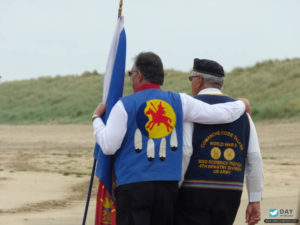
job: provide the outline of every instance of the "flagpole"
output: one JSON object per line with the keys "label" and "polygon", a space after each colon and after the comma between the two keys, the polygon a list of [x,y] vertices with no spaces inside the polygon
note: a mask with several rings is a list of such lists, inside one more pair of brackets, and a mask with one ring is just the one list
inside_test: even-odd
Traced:
{"label": "flagpole", "polygon": [[88,196],[87,197],[85,209],[84,216],[83,220],[82,225],[85,225],[86,221],[87,214],[89,205],[90,198],[92,189],[94,176],[96,164],[97,160],[95,159],[94,158],[93,165],[90,181],[88,193]]}
{"label": "flagpole", "polygon": [[122,12],[123,0],[120,0],[118,13],[118,17],[122,16]]}

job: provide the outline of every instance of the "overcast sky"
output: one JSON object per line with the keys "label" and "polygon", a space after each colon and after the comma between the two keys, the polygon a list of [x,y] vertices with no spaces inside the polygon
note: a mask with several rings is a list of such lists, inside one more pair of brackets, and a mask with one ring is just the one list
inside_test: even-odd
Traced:
{"label": "overcast sky", "polygon": [[[125,27],[127,35],[127,69],[130,69],[135,55],[142,51],[153,51],[161,56],[165,68],[172,68],[188,72],[192,67],[194,57],[216,60],[224,66],[225,70],[229,71],[236,67],[253,66],[256,62],[268,59],[280,59],[300,57],[300,0],[159,0],[124,0],[123,14],[125,18]],[[74,74],[80,74],[86,70],[104,72],[113,33],[117,19],[117,15],[119,0],[0,0],[0,74],[2,81],[26,79],[47,76]]]}

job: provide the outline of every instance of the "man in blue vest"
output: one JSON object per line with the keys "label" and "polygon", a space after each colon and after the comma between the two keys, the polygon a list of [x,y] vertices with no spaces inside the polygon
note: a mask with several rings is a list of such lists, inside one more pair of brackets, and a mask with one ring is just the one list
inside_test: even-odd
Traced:
{"label": "man in blue vest", "polygon": [[175,203],[178,191],[178,182],[181,178],[183,138],[183,121],[199,122],[208,124],[232,122],[243,114],[246,108],[242,100],[213,106],[186,95],[163,91],[160,88],[164,80],[163,66],[160,57],[151,52],[143,52],[136,57],[132,69],[129,73],[134,94],[121,98],[112,109],[106,124],[102,121],[101,116],[105,110],[105,105],[99,104],[94,113],[93,119],[94,135],[104,154],[114,155],[114,173],[116,180],[116,193],[117,225],[173,225]]}
{"label": "man in blue vest", "polygon": [[[256,224],[260,219],[260,202],[262,198],[263,180],[263,175],[262,160],[256,131],[250,116],[245,113],[237,120],[228,124],[213,125],[195,124],[185,124],[184,135],[184,142],[185,144],[183,160],[183,174],[186,173],[180,191],[177,206],[178,213],[176,219],[176,224],[181,225],[232,225],[235,219],[239,207],[243,187],[244,173],[246,172],[249,202],[246,213],[246,222],[251,225]],[[222,66],[215,61],[195,58],[192,74],[188,79],[191,81],[192,93],[195,99],[212,104],[236,101],[232,98],[222,94],[221,89],[223,85],[225,73]]]}

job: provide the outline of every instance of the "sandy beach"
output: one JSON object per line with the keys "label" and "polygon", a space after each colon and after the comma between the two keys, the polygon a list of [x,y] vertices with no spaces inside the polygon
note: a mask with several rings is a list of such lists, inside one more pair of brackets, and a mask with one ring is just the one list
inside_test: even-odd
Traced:
{"label": "sandy beach", "polygon": [[[93,161],[93,153],[94,143],[91,126],[83,125],[32,125],[22,126],[0,125],[0,225],[69,225],[82,224],[83,215]],[[256,124],[264,163],[265,188],[263,194],[264,199],[261,204],[262,219],[259,224],[265,224],[263,219],[269,219],[269,209],[285,209],[292,210],[288,218],[297,218],[297,212],[300,190],[300,122],[294,123],[275,123],[271,124],[265,122]],[[247,192],[244,187],[241,206],[238,213],[235,225],[245,224],[245,212],[247,204]],[[96,180],[90,205],[86,224],[94,224]]]}

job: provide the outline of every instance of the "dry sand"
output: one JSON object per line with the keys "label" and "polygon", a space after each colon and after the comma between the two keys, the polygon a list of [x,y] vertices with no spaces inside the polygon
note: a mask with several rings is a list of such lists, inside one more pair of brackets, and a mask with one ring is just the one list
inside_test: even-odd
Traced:
{"label": "dry sand", "polygon": [[[83,214],[93,160],[92,156],[94,144],[91,126],[79,125],[13,126],[7,126],[1,125],[0,131],[0,225],[73,225],[82,223]],[[296,212],[299,200],[300,180],[300,122],[296,123],[276,123],[272,124],[262,123],[256,123],[264,162],[265,187],[263,194],[264,198],[261,204],[262,220],[259,224],[266,224],[262,221],[269,218],[269,209],[293,209],[293,218],[297,218]],[[235,225],[245,224],[244,220],[247,203],[247,192],[244,190],[241,206],[236,219]],[[94,187],[86,225],[94,223],[96,181]]]}

